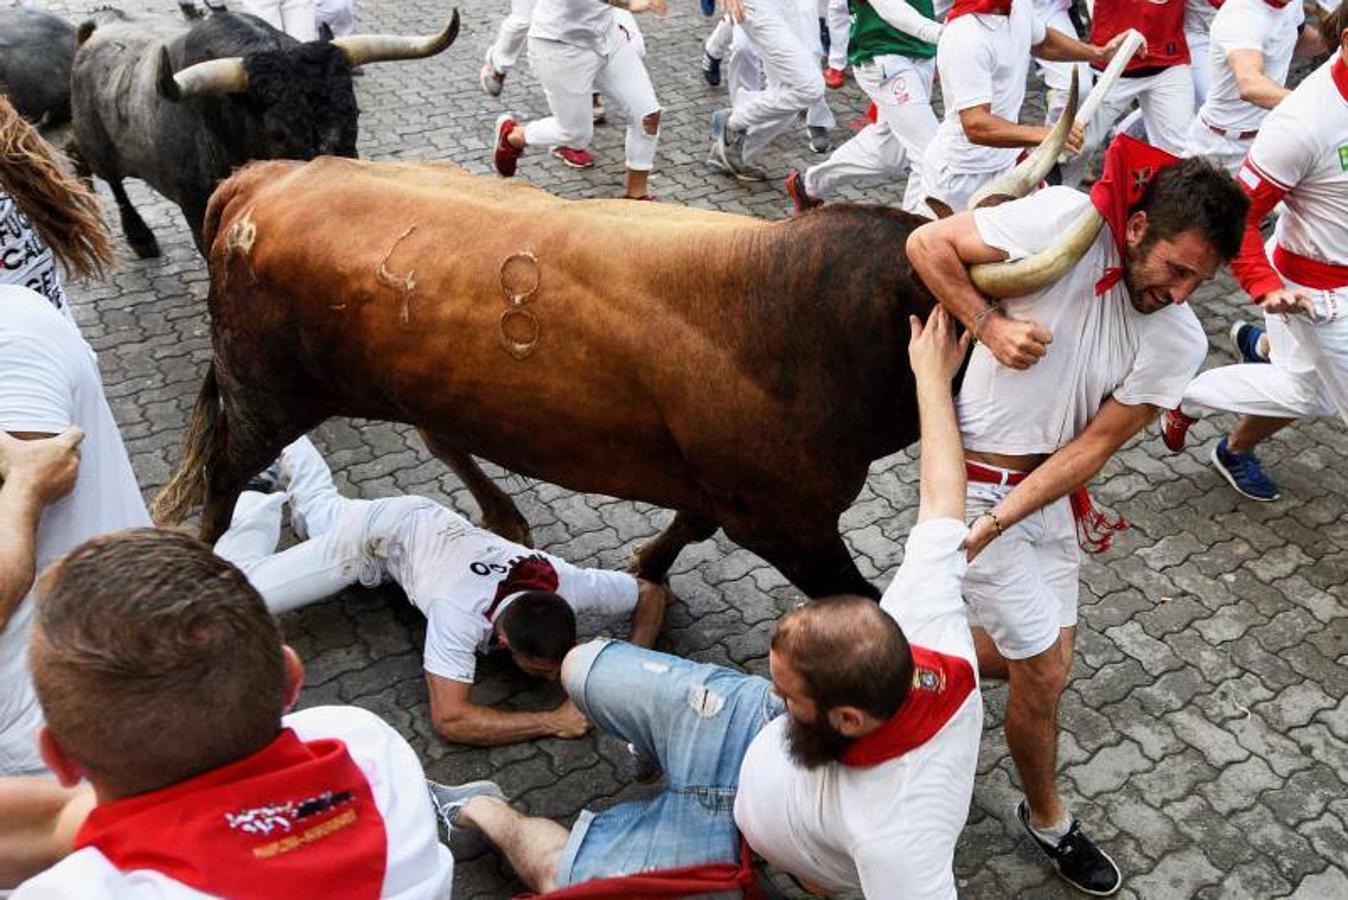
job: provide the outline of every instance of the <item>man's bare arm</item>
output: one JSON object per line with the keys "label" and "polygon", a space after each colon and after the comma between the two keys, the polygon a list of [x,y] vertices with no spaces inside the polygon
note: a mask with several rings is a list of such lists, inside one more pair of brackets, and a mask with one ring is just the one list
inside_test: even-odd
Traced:
{"label": "man's bare arm", "polygon": [[999,529],[1004,530],[1034,512],[1063,497],[1089,481],[1124,443],[1144,428],[1155,416],[1157,409],[1147,404],[1125,405],[1109,397],[1082,433],[1055,452],[991,510],[996,519],[982,518],[974,523],[968,543],[971,558],[997,536]]}
{"label": "man's bare arm", "polygon": [[0,430],[0,534],[5,536],[0,543],[0,629],[6,627],[10,618],[28,592],[35,577],[37,533],[43,509],[72,490],[78,474],[79,454],[76,448],[83,435],[79,428],[72,428],[58,436],[30,433],[9,434]]}
{"label": "man's bare arm", "polygon": [[87,783],[74,788],[64,788],[51,776],[19,776],[0,779],[0,839],[0,891],[11,889],[55,864],[71,852],[76,834],[96,802],[93,790]]}
{"label": "man's bare arm", "polygon": [[965,326],[976,340],[981,341],[1001,364],[1020,369],[1028,368],[1044,355],[1053,337],[1048,330],[1034,322],[1014,320],[1004,315],[977,291],[970,280],[967,267],[975,264],[998,262],[1008,259],[1006,253],[983,242],[977,231],[973,214],[966,212],[923,225],[910,234],[906,244],[907,257],[927,287],[936,297],[943,307]]}
{"label": "man's bare arm", "polygon": [[435,731],[447,741],[484,746],[504,745],[544,737],[577,738],[588,732],[591,726],[569,699],[553,710],[523,712],[499,710],[473,703],[470,699],[471,685],[427,673],[426,677],[430,700],[430,710]]}
{"label": "man's bare arm", "polygon": [[1265,109],[1272,109],[1292,92],[1270,78],[1265,71],[1263,54],[1259,50],[1249,49],[1233,50],[1227,57],[1227,61],[1237,84],[1239,96],[1245,101]]}
{"label": "man's bare arm", "polygon": [[661,629],[668,604],[673,600],[673,594],[666,586],[646,579],[638,578],[638,600],[633,612],[629,637],[630,643],[647,648],[653,647]]}
{"label": "man's bare arm", "polygon": [[920,423],[920,483],[918,521],[940,518],[964,519],[966,491],[965,465],[950,383],[968,348],[970,335],[956,340],[953,320],[942,307],[936,306],[924,326],[915,316],[910,316],[909,359],[916,381]]}

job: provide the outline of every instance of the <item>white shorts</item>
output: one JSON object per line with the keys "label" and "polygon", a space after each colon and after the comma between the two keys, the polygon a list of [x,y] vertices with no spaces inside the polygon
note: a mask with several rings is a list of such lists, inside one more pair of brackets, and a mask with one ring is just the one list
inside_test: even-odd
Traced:
{"label": "white shorts", "polygon": [[[1006,659],[1026,659],[1047,651],[1059,637],[1061,628],[1076,626],[1079,585],[1079,547],[1069,499],[1064,497],[1007,528],[1005,533],[993,540],[969,565],[964,582],[965,599],[970,608],[970,625],[983,628]],[[1007,486],[970,482],[967,487],[967,515],[972,519],[997,504],[1013,489]]]}
{"label": "white shorts", "polygon": [[1214,132],[1204,121],[1200,112],[1190,123],[1187,140],[1186,156],[1204,156],[1223,167],[1232,177],[1237,174],[1253,142],[1253,137],[1244,139]]}

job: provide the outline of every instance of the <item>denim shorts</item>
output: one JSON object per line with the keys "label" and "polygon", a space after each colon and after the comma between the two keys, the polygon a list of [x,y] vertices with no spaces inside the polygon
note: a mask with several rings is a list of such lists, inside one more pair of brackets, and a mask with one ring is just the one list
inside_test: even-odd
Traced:
{"label": "denim shorts", "polygon": [[571,698],[594,725],[631,743],[638,753],[659,764],[666,777],[665,791],[652,799],[621,804],[598,814],[584,810],[573,827],[558,865],[558,886],[644,871],[716,862],[738,862],[741,847],[732,812],[741,763],[753,739],[763,727],[785,709],[766,679],[621,643],[598,640],[578,647],[569,660],[562,679]]}

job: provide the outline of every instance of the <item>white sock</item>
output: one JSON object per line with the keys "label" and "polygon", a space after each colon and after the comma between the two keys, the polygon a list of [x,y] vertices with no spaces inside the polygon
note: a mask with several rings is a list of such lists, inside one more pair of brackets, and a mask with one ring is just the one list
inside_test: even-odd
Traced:
{"label": "white sock", "polygon": [[1041,827],[1030,824],[1031,830],[1040,838],[1048,843],[1056,845],[1069,832],[1073,822],[1073,816],[1065,809],[1059,821],[1050,826]]}

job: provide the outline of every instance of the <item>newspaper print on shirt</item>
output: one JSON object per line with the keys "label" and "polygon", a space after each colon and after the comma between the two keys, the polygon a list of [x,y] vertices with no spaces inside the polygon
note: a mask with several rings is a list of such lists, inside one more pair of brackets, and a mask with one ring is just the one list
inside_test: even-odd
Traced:
{"label": "newspaper print on shirt", "polygon": [[52,252],[40,238],[14,200],[0,189],[0,283],[26,287],[46,297],[56,309],[69,316],[68,304]]}

